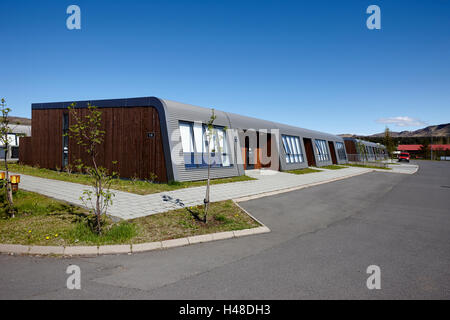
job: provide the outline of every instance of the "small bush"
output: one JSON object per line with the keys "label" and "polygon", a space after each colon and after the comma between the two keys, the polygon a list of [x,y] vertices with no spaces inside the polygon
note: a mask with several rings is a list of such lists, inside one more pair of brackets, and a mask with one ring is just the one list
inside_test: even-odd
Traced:
{"label": "small bush", "polygon": [[123,222],[106,227],[101,235],[99,235],[85,222],[79,222],[69,233],[69,237],[73,242],[105,244],[106,243],[124,243],[136,236],[137,232],[135,225],[131,223],[127,222]]}
{"label": "small bush", "polygon": [[230,223],[230,220],[222,214],[217,214],[213,216],[216,221],[221,222],[225,224]]}

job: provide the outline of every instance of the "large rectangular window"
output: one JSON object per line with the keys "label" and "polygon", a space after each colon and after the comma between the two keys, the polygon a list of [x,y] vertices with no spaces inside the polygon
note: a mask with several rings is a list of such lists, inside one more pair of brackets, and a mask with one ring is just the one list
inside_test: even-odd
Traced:
{"label": "large rectangular window", "polygon": [[346,154],[344,144],[341,142],[336,142],[336,147],[339,159],[342,160],[346,160]]}
{"label": "large rectangular window", "polygon": [[300,163],[304,161],[304,160],[300,143],[299,137],[294,136],[282,135],[282,139],[285,153],[286,157],[286,163]]}
{"label": "large rectangular window", "polygon": [[[185,165],[186,168],[200,168],[207,167],[208,163],[207,128],[205,124],[180,121],[179,125],[182,143]],[[209,153],[210,151],[209,160],[212,167],[227,167],[231,166],[226,139],[226,132],[224,127],[214,126],[210,140]]]}
{"label": "large rectangular window", "polygon": [[318,161],[329,161],[330,158],[327,147],[327,144],[325,140],[321,140],[317,139],[315,142],[316,152],[318,157]]}

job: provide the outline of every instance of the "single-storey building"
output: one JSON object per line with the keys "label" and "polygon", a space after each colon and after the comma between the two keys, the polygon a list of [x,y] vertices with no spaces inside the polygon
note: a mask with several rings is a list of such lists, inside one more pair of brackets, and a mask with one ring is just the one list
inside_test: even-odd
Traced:
{"label": "single-storey building", "polygon": [[[413,158],[420,158],[424,157],[424,154],[423,145],[419,144],[412,144],[408,145],[400,144],[402,145],[398,145],[397,150],[403,152],[408,152],[411,156]],[[434,152],[436,157],[442,156],[446,156],[450,154],[450,144],[433,144],[428,146],[428,150],[429,150],[431,145],[431,150]]]}
{"label": "single-storey building", "polygon": [[382,160],[387,157],[387,153],[386,148],[384,145],[363,140],[349,137],[345,137],[344,140],[346,151],[348,155],[349,161],[367,161]]}
{"label": "single-storey building", "polygon": [[397,150],[397,151],[402,152],[407,152],[410,154],[411,158],[420,158],[422,153],[422,145],[418,144],[413,144],[415,145],[398,145]]}
{"label": "single-storey building", "polygon": [[[13,122],[9,124],[10,131],[11,132],[7,134],[8,138],[8,149],[7,151],[4,145],[0,145],[0,159],[2,160],[6,157],[8,161],[15,161],[19,160],[19,149],[20,137],[25,137],[31,135],[31,125],[25,123],[23,124],[19,123],[19,124]],[[13,117],[13,119],[23,119],[21,118]],[[28,118],[23,120],[29,120]]]}
{"label": "single-storey building", "polygon": [[[343,139],[339,136],[258,119],[218,110],[214,110],[216,118],[214,122],[210,147],[205,142],[206,124],[212,113],[210,109],[153,97],[138,98],[85,101],[76,101],[76,108],[80,115],[86,114],[88,104],[98,107],[102,112],[102,127],[105,132],[105,138],[98,156],[100,164],[126,178],[137,177],[145,180],[155,174],[159,182],[204,180],[207,176],[207,162],[212,163],[211,178],[229,177],[243,175],[246,169],[270,168],[277,170],[287,170],[303,168],[310,166],[322,166],[348,163]],[[88,160],[81,147],[64,135],[74,120],[67,108],[73,102],[57,102],[53,103],[32,103],[32,131],[31,138],[25,138],[20,147],[21,163],[52,169],[63,168],[74,163],[77,159]]]}

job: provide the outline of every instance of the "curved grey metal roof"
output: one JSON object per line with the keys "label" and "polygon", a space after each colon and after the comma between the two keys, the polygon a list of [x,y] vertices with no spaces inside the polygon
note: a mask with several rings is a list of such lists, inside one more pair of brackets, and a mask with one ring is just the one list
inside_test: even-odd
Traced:
{"label": "curved grey metal roof", "polygon": [[[211,115],[211,109],[165,99],[154,97],[141,97],[137,98],[113,99],[77,101],[77,108],[85,108],[90,103],[99,107],[126,107],[149,106],[155,106],[160,111],[164,108],[164,113],[181,118],[204,122],[208,121]],[[313,138],[337,141],[343,141],[342,137],[322,132],[302,128],[279,123],[227,112],[215,109],[215,113],[217,117],[216,124],[239,129],[279,129],[282,133],[287,134],[296,135],[309,138]],[[41,103],[32,103],[32,109],[43,109],[66,108],[73,102],[67,101],[65,102]],[[159,116],[164,118],[163,114]]]}
{"label": "curved grey metal roof", "polygon": [[[327,133],[297,127],[260,119],[214,109],[217,117],[216,123],[220,125],[226,125],[230,128],[243,129],[277,129],[284,134],[295,135],[308,138],[321,139],[336,141],[343,141],[342,137],[341,137]],[[182,118],[188,115],[190,119],[194,118],[205,121],[208,120],[211,114],[211,109],[182,103],[165,99],[161,99],[166,107],[166,111],[171,115],[177,118]]]}
{"label": "curved grey metal roof", "polygon": [[381,144],[368,141],[357,139],[355,139],[359,142],[367,146],[379,148],[385,148],[385,146]]}
{"label": "curved grey metal roof", "polygon": [[351,140],[360,143],[364,144],[366,146],[381,148],[387,148],[382,144],[376,143],[368,141],[355,138],[347,137],[343,139],[346,140]]}
{"label": "curved grey metal roof", "polygon": [[31,125],[23,125],[19,124],[19,125],[10,124],[9,126],[12,132],[13,133],[24,134],[27,136],[31,136]]}

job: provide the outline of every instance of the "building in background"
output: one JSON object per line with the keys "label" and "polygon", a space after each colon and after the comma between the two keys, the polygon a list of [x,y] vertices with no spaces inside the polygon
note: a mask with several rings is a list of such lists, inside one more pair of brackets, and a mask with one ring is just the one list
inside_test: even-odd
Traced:
{"label": "building in background", "polygon": [[[7,154],[7,160],[14,161],[19,160],[19,149],[20,137],[26,137],[31,135],[31,119],[15,117],[10,117],[10,124],[9,126],[12,132],[8,136],[9,144]],[[4,145],[0,145],[0,160],[4,160],[6,151]]]}
{"label": "building in background", "polygon": [[387,158],[387,151],[384,145],[354,138],[346,137],[345,136],[344,140],[347,156],[348,154],[348,160],[356,162],[365,161],[370,161],[383,160]]}
{"label": "building in background", "polygon": [[[99,108],[102,112],[103,129],[106,133],[104,142],[99,153],[99,163],[108,169],[119,173],[120,177],[148,179],[152,175],[156,175],[158,181],[190,181],[207,179],[207,166],[205,162],[206,148],[204,137],[206,129],[205,123],[210,119],[211,109],[150,97],[138,98],[88,101],[79,101],[75,104],[82,114],[86,112],[88,103]],[[214,123],[213,137],[218,150],[209,154],[214,160],[211,170],[211,178],[218,178],[242,175],[249,169],[270,168],[276,170],[287,170],[304,168],[310,166],[322,166],[347,163],[344,140],[338,136],[226,112],[215,109],[216,119]],[[32,103],[32,138],[21,138],[20,159],[23,163],[51,169],[63,168],[74,163],[78,159],[89,161],[79,145],[63,136],[73,121],[67,108],[72,102]],[[270,156],[270,162],[264,155]]]}
{"label": "building in background", "polygon": [[408,152],[411,156],[411,158],[419,159],[424,158],[431,158],[431,150],[433,153],[433,159],[440,159],[440,157],[446,157],[450,156],[450,144],[433,144],[428,146],[426,151],[424,150],[423,145],[417,144],[413,144],[409,145],[398,145],[397,150],[403,152]]}

